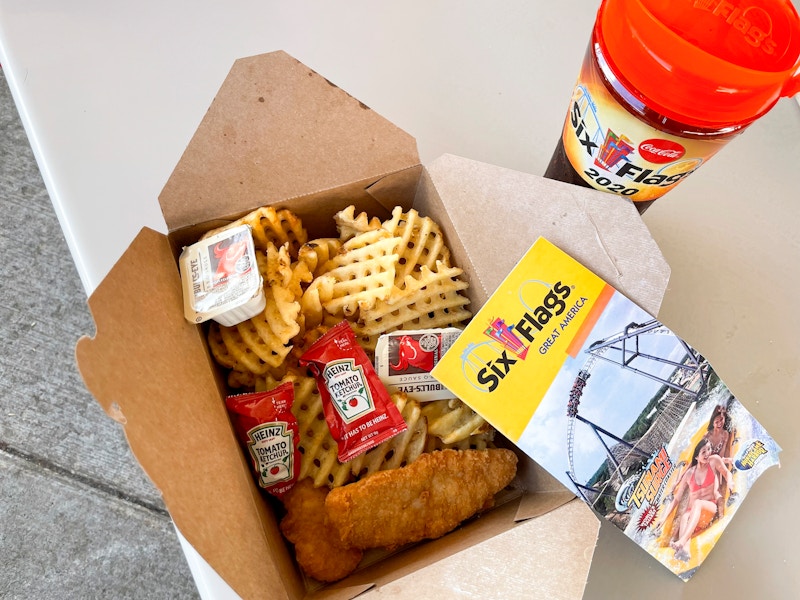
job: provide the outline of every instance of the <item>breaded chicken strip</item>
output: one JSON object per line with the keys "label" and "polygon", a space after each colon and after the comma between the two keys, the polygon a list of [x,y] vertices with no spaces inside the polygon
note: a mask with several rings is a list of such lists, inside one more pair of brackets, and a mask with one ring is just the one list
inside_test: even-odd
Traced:
{"label": "breaded chicken strip", "polygon": [[517,456],[508,449],[466,450],[447,449],[421,455],[415,462],[403,468],[378,472],[358,482],[334,489],[328,495],[325,502],[327,516],[345,544],[362,549],[380,547],[392,548],[408,543],[444,535],[484,507],[491,506],[495,494],[508,485],[516,474]]}
{"label": "breaded chicken strip", "polygon": [[346,577],[358,566],[363,554],[361,550],[349,547],[340,540],[335,529],[326,522],[324,504],[328,490],[326,486],[315,488],[311,479],[306,478],[296,483],[283,499],[288,514],[280,521],[280,528],[285,537],[294,544],[297,563],[308,576],[323,582],[332,582]]}

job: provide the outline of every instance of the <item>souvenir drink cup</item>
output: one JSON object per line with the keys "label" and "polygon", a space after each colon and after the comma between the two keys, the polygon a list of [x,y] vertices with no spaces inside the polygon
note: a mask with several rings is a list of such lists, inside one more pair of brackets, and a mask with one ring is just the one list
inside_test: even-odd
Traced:
{"label": "souvenir drink cup", "polygon": [[641,212],[705,163],[722,147],[775,105],[779,98],[791,96],[800,91],[800,18],[790,0],[604,0],[599,9],[589,45],[570,104],[561,138],[544,176],[621,195],[630,198]]}

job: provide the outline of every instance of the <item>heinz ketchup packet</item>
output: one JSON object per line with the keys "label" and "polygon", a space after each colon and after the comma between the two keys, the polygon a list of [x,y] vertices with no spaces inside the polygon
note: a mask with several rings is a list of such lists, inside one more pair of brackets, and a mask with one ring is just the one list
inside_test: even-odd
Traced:
{"label": "heinz ketchup packet", "polygon": [[227,397],[226,402],[230,417],[242,446],[251,459],[258,485],[270,493],[279,497],[290,490],[299,477],[301,455],[298,448],[299,436],[297,421],[291,410],[294,399],[294,388],[292,382],[287,382],[270,391],[235,395]]}
{"label": "heinz ketchup packet", "polygon": [[316,379],[323,402],[323,409],[331,435],[337,441],[339,462],[347,462],[407,429],[406,424],[390,397],[365,352],[359,345],[349,323],[343,320],[314,343],[300,359],[300,365],[309,367]]}

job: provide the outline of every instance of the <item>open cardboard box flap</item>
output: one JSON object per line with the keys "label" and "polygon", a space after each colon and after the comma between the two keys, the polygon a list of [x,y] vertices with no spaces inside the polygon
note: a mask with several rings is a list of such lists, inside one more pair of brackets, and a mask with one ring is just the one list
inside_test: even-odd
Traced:
{"label": "open cardboard box flap", "polygon": [[[309,229],[331,228],[330,216],[316,212],[315,196],[337,188],[344,207],[350,197],[371,214],[378,212],[364,189],[384,176],[419,164],[416,142],[411,136],[283,51],[236,60],[159,197],[166,224],[170,232],[199,224],[212,225],[214,220],[231,220],[258,207],[303,197],[293,207]],[[394,205],[382,208],[391,212]]]}
{"label": "open cardboard box flap", "polygon": [[78,365],[89,390],[109,415],[121,423],[135,457],[160,491],[176,525],[191,543],[245,597],[257,597],[258,589],[253,583],[239,583],[238,571],[249,574],[247,578],[280,581],[280,571],[294,568],[284,548],[272,548],[270,541],[278,536],[275,520],[256,491],[234,435],[205,348],[205,342],[201,329],[187,322],[181,312],[182,291],[174,257],[165,235],[144,228],[88,301],[97,326],[95,339],[81,338],[76,349]]}
{"label": "open cardboard box flap", "polygon": [[433,189],[438,191],[452,227],[448,237],[458,239],[468,259],[464,268],[468,271],[474,301],[481,306],[540,235],[546,238],[652,314],[657,316],[671,270],[633,205],[611,194],[569,185],[540,177],[446,154],[427,166]]}
{"label": "open cardboard box flap", "polygon": [[[202,232],[265,204],[279,204],[299,213],[312,238],[333,234],[332,214],[351,204],[383,219],[394,205],[412,206],[441,224],[456,263],[463,268],[471,283],[470,296],[474,310],[483,303],[538,235],[547,237],[656,315],[670,271],[633,206],[608,195],[448,155],[424,169],[419,165],[413,139],[283,52],[237,60],[160,197],[170,236],[143,229],[88,302],[96,323],[96,337],[80,339],[75,353],[87,386],[110,416],[122,423],[134,454],[160,491],[178,529],[219,575],[243,598],[350,598],[370,587],[431,566],[463,549],[517,530],[516,522],[549,512],[547,519],[529,521],[544,538],[560,539],[565,531],[577,542],[569,551],[536,553],[535,564],[564,582],[581,582],[574,597],[581,597],[599,524],[595,519],[575,518],[573,496],[541,468],[523,457],[519,474],[528,492],[442,539],[422,544],[363,569],[335,585],[308,594],[279,531],[271,507],[261,499],[224,409],[224,390],[207,349],[202,328],[185,322],[176,256],[182,245],[193,241]],[[560,568],[564,556],[572,557],[567,568]]]}

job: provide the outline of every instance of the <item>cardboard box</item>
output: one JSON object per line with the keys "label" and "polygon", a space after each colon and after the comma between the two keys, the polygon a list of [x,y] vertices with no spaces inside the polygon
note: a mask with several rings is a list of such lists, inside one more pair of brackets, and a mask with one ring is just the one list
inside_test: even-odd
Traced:
{"label": "cardboard box", "polygon": [[203,329],[184,320],[177,257],[181,248],[203,233],[268,203],[292,209],[302,219],[312,238],[335,234],[332,214],[351,204],[372,215],[387,219],[393,206],[412,207],[441,224],[455,261],[466,273],[472,307],[478,309],[539,234],[547,237],[656,315],[669,277],[669,268],[632,205],[610,195],[448,155],[425,168],[419,164],[415,139],[287,54],[278,52],[237,60],[159,197],[169,236],[144,228],[88,301],[96,323],[95,338],[84,337],[77,343],[77,361],[87,386],[110,416],[122,424],[135,456],[160,491],[179,531],[241,598],[348,598],[416,571],[546,513],[537,535],[564,541],[558,552],[529,550],[565,597],[581,597],[599,525],[595,519],[575,518],[574,496],[522,454],[518,478],[525,492],[443,538],[415,546],[357,572],[335,585],[308,591],[279,530],[273,507],[260,496],[225,412],[225,385],[207,350]]}

